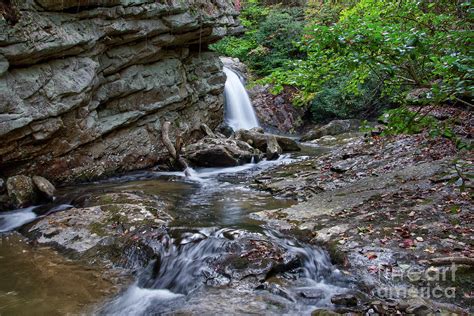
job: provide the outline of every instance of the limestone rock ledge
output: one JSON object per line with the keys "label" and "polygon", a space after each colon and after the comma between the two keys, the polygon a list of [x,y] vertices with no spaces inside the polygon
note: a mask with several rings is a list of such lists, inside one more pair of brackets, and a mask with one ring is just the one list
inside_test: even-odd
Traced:
{"label": "limestone rock ledge", "polygon": [[187,143],[202,137],[199,126],[204,123],[215,129],[222,117],[225,77],[218,57],[213,53],[206,51],[207,45],[240,29],[232,0],[196,0],[192,1],[169,0],[26,0],[16,5],[21,20],[13,27],[0,17],[0,178],[18,174],[38,174],[56,182],[84,181],[114,173],[151,166],[167,158],[167,152],[160,140],[161,125],[165,120],[173,122],[176,130],[186,131],[185,139]]}

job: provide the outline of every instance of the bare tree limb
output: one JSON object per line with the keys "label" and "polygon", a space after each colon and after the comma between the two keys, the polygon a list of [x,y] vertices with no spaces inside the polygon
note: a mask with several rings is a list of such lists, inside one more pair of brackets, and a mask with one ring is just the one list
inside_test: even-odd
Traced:
{"label": "bare tree limb", "polygon": [[187,162],[181,155],[183,144],[183,136],[181,133],[177,135],[175,144],[174,146],[170,139],[169,132],[171,123],[167,121],[167,122],[163,123],[161,133],[162,131],[162,141],[165,146],[173,159],[184,171],[186,176],[190,176],[189,170],[189,166]]}
{"label": "bare tree limb", "polygon": [[176,148],[174,146],[171,141],[169,137],[169,131],[171,123],[167,121],[168,122],[163,123],[161,134],[162,134],[162,141],[165,146],[172,157],[173,158],[176,160],[177,156]]}
{"label": "bare tree limb", "polygon": [[474,104],[472,104],[459,98],[455,97],[455,100],[471,107],[474,107]]}

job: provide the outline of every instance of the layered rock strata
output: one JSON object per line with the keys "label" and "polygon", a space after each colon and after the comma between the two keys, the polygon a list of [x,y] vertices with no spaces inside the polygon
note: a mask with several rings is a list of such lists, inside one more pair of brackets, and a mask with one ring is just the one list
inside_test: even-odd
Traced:
{"label": "layered rock strata", "polygon": [[41,175],[57,183],[84,181],[119,172],[148,167],[166,159],[169,154],[160,141],[162,122],[171,121],[177,131],[184,131],[187,144],[203,136],[199,127],[203,122],[214,129],[222,119],[223,103],[222,93],[225,81],[221,63],[216,55],[206,50],[207,45],[228,34],[239,31],[233,0],[162,1],[150,0],[27,0],[14,6],[20,21],[13,26],[0,18],[0,176],[5,178],[16,174]]}

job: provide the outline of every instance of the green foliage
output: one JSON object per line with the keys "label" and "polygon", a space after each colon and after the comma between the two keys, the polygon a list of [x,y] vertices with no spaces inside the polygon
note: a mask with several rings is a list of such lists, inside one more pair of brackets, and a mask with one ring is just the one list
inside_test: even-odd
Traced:
{"label": "green foliage", "polygon": [[269,74],[276,69],[285,65],[290,59],[297,58],[300,54],[298,47],[294,44],[301,39],[303,28],[303,23],[295,19],[298,15],[298,10],[289,10],[283,11],[277,10],[273,10],[259,26],[254,35],[258,45],[254,50],[250,51],[249,55],[247,59],[249,66],[259,75],[265,75]]}
{"label": "green foliage", "polygon": [[418,133],[426,129],[435,129],[438,127],[436,119],[431,116],[425,115],[420,115],[405,108],[403,107],[395,109],[388,110],[378,119],[384,122],[387,126],[383,133],[384,135],[401,134],[411,134]]}
{"label": "green foliage", "polygon": [[311,102],[311,111],[313,120],[319,122],[331,119],[344,119],[362,115],[369,117],[379,114],[378,113],[387,103],[386,97],[381,96],[381,86],[379,81],[374,77],[362,84],[358,89],[361,93],[357,94],[345,91],[344,87],[347,83],[348,77],[344,77],[331,80],[324,84],[321,90]]}
{"label": "green foliage", "polygon": [[308,25],[300,45],[301,50],[306,53],[307,59],[292,61],[289,71],[276,71],[267,81],[275,83],[277,92],[282,85],[292,85],[300,88],[300,102],[310,102],[328,82],[344,77],[350,77],[341,88],[348,93],[361,94],[360,87],[372,75],[376,75],[383,84],[383,93],[391,97],[393,102],[404,103],[406,95],[414,88],[426,88],[430,90],[424,99],[425,103],[434,103],[472,98],[473,94],[474,57],[470,42],[472,35],[472,21],[468,18],[472,13],[471,1],[466,1],[459,5],[452,1],[439,1],[435,3],[416,0],[395,1],[383,0],[360,0],[356,5],[342,10],[338,19],[333,23],[318,19]]}
{"label": "green foliage", "polygon": [[[458,102],[472,106],[474,69],[473,22],[474,9],[470,0],[405,0],[401,1],[383,0],[308,0],[306,8],[276,5],[268,6],[282,1],[246,0],[241,15],[241,20],[246,29],[244,36],[226,38],[212,47],[224,55],[237,57],[243,61],[261,78],[259,82],[272,84],[274,94],[282,92],[284,86],[296,87],[295,105],[309,105],[314,120],[319,121],[334,118],[377,115],[380,109],[412,103],[421,104],[437,104],[449,102]],[[424,118],[419,122],[407,112],[394,110],[389,133],[416,132],[429,122]],[[437,128],[438,133],[445,135],[450,133]],[[407,121],[415,125],[406,127]]]}
{"label": "green foliage", "polygon": [[260,0],[247,0],[244,4],[243,10],[241,11],[240,18],[241,24],[248,30],[254,30],[258,28],[259,23],[261,23],[270,12],[270,8],[266,7],[260,5]]}
{"label": "green foliage", "polygon": [[[379,120],[386,124],[386,128],[383,130],[382,135],[411,134],[419,133],[423,131],[428,131],[431,137],[444,137],[451,140],[458,149],[469,149],[467,144],[459,137],[455,133],[451,128],[452,124],[448,121],[441,122],[429,115],[411,111],[403,107],[398,108],[385,111],[384,114],[379,117]],[[374,129],[368,124],[366,123],[362,126],[361,131],[367,132]]]}
{"label": "green foliage", "polygon": [[216,43],[210,46],[215,51],[216,51],[225,56],[235,57],[241,60],[245,60],[251,50],[255,49],[257,46],[256,42],[254,39],[246,37],[240,38],[232,36],[231,37],[227,37]]}
{"label": "green foliage", "polygon": [[262,6],[258,1],[252,0],[246,2],[241,14],[241,22],[247,29],[246,33],[240,37],[228,37],[211,46],[212,49],[224,55],[238,58],[247,64],[257,75],[262,76],[268,75],[276,69],[283,67],[292,59],[302,57],[302,55],[296,43],[300,40],[303,33],[304,26],[303,19],[303,10],[300,8],[285,8],[280,6],[266,7]]}

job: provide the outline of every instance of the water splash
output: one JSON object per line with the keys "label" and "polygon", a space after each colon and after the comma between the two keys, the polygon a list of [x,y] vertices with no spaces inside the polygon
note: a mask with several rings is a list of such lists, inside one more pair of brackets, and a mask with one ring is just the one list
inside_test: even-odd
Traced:
{"label": "water splash", "polygon": [[0,212],[0,233],[11,231],[35,220],[42,217],[46,216],[55,212],[63,211],[67,209],[74,207],[69,204],[60,204],[50,209],[42,210],[45,206],[39,205],[15,210],[7,212]]}
{"label": "water splash", "polygon": [[225,96],[226,100],[225,111],[225,120],[228,125],[232,127],[235,131],[241,129],[250,129],[254,127],[258,127],[259,125],[256,115],[246,90],[237,74],[224,66],[224,71],[227,76],[227,79],[225,85]]}
{"label": "water splash", "polygon": [[121,296],[119,298],[112,301],[106,310],[97,312],[92,314],[111,315],[122,315],[126,316],[131,315],[138,315],[145,314],[146,310],[151,306],[184,296],[181,294],[177,294],[165,289],[155,289],[141,288],[135,283]]}
{"label": "water splash", "polygon": [[33,210],[37,207],[31,207],[20,209],[8,212],[4,212],[0,213],[0,232],[6,232],[12,230],[32,221],[37,218],[37,214]]}
{"label": "water splash", "polygon": [[[316,306],[331,306],[330,298],[335,294],[344,293],[347,289],[334,281],[340,278],[341,274],[331,263],[328,254],[321,249],[301,244],[295,239],[287,238],[275,231],[266,230],[262,233],[252,233],[245,230],[226,228],[207,227],[191,231],[183,231],[183,228],[176,228],[175,233],[163,237],[154,247],[159,259],[153,261],[142,272],[135,283],[125,292],[99,308],[96,312],[101,315],[125,315],[129,314],[140,315],[148,315],[166,311],[173,312],[186,305],[193,312],[193,304],[207,304],[206,293],[212,292],[212,288],[207,285],[205,280],[221,280],[233,274],[219,276],[213,265],[221,257],[232,252],[241,237],[271,242],[273,246],[282,249],[298,258],[298,264],[284,273],[289,283],[284,291],[290,300],[286,301],[279,295],[275,298],[290,311],[298,310],[303,314],[311,314],[302,311],[311,311]],[[272,295],[271,292],[247,288],[241,288],[241,292],[256,296],[263,295]],[[306,302],[300,296],[301,291],[308,292],[317,292],[319,296],[310,302]],[[233,286],[222,286],[218,288],[224,298]],[[214,315],[218,311],[210,304],[208,312]],[[192,299],[201,295],[203,299]],[[260,312],[269,307],[264,305]]]}

